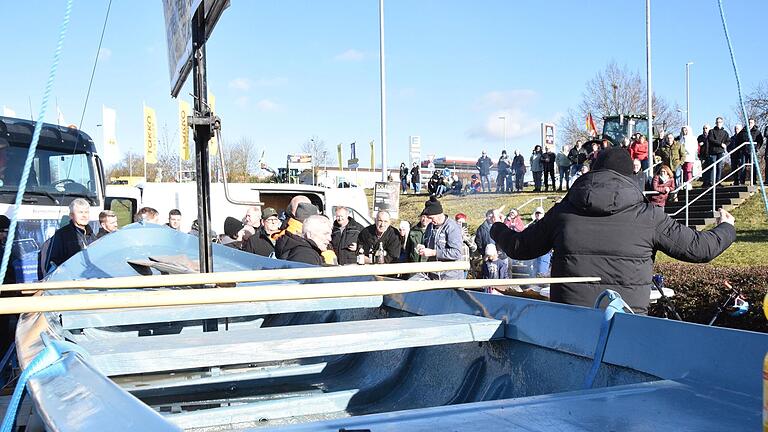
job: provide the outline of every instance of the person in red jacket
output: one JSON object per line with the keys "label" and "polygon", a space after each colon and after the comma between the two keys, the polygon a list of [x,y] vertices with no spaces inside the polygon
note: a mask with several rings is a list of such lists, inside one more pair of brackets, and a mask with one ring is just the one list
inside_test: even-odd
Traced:
{"label": "person in red jacket", "polygon": [[630,157],[632,160],[636,159],[640,161],[642,170],[646,170],[649,166],[648,151],[648,142],[644,135],[638,133],[635,138],[630,145],[629,148]]}
{"label": "person in red jacket", "polygon": [[660,194],[649,197],[650,202],[662,208],[664,207],[670,192],[675,189],[674,174],[668,165],[662,165],[658,173],[653,177],[652,184],[653,189]]}

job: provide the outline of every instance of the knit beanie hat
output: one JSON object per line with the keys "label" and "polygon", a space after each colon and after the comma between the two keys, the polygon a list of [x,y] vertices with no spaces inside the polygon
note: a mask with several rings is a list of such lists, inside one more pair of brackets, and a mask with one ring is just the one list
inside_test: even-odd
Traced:
{"label": "knit beanie hat", "polygon": [[441,204],[438,200],[436,196],[432,195],[434,196],[430,196],[429,200],[425,202],[425,208],[421,214],[424,215],[431,216],[441,214],[443,214],[443,209]]}
{"label": "knit beanie hat", "polygon": [[599,152],[597,157],[590,170],[610,169],[625,176],[633,176],[633,162],[626,150],[619,147],[610,147]]}
{"label": "knit beanie hat", "polygon": [[297,208],[294,218],[300,222],[303,222],[310,216],[319,214],[318,210],[316,206],[310,203],[300,203]]}
{"label": "knit beanie hat", "polygon": [[225,219],[224,226],[224,230],[225,234],[233,239],[237,238],[238,232],[244,227],[243,223],[239,220],[235,218],[230,216]]}

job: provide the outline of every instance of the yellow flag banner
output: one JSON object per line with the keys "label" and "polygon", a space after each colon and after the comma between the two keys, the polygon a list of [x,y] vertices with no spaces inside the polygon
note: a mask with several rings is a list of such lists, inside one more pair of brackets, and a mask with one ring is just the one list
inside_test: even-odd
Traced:
{"label": "yellow flag banner", "polygon": [[[218,151],[218,142],[214,132],[209,142],[209,154],[212,156],[216,156]],[[216,99],[214,95],[209,91],[207,96],[208,96],[207,102],[210,107],[211,112],[211,116],[214,116],[216,111],[215,109]]]}
{"label": "yellow flag banner", "polygon": [[144,132],[145,154],[145,163],[153,164],[157,163],[157,145],[158,141],[157,134],[157,123],[155,109],[145,106],[144,107]]}
{"label": "yellow flag banner", "polygon": [[340,142],[337,147],[338,157],[338,162],[339,170],[343,170],[342,148],[342,144]]}
{"label": "yellow flag banner", "polygon": [[374,170],[375,168],[375,157],[374,142],[373,140],[368,144],[370,144],[371,158],[371,170]]}
{"label": "yellow flag banner", "polygon": [[189,103],[183,100],[179,100],[179,110],[180,154],[180,158],[185,161],[189,161],[190,157],[189,134],[190,127],[189,127],[187,118],[191,115],[191,107]]}

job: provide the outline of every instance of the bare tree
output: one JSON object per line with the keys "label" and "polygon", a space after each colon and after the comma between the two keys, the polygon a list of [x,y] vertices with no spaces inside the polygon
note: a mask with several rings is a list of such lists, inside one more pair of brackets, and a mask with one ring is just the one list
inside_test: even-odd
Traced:
{"label": "bare tree", "polygon": [[[761,81],[753,91],[745,96],[744,100],[748,118],[754,118],[757,124],[762,127],[768,124],[768,81]],[[732,108],[738,123],[745,123],[740,104],[738,103]]]}
{"label": "bare tree", "polygon": [[336,162],[335,158],[333,153],[328,151],[325,141],[315,136],[311,136],[306,142],[302,144],[301,149],[302,153],[309,153],[312,157],[312,167],[325,166]]}
{"label": "bare tree", "polygon": [[131,175],[136,176],[144,176],[144,155],[128,151],[123,157],[123,159],[108,169],[107,178],[116,177],[122,177]]}
{"label": "bare tree", "polygon": [[[630,71],[626,66],[620,68],[615,62],[611,62],[586,84],[581,103],[575,108],[569,109],[568,113],[561,121],[559,125],[561,140],[566,144],[572,143],[579,139],[585,140],[589,138],[586,129],[586,114],[591,113],[599,133],[602,126],[601,119],[607,116],[623,114],[637,114],[646,113],[646,90],[645,83],[639,73]],[[653,98],[654,122],[655,127],[660,130],[678,130],[682,123],[682,115],[664,99],[654,94]]]}
{"label": "bare tree", "polygon": [[248,182],[252,173],[257,169],[258,159],[258,155],[252,140],[246,137],[242,137],[233,143],[227,142],[223,153],[228,182]]}

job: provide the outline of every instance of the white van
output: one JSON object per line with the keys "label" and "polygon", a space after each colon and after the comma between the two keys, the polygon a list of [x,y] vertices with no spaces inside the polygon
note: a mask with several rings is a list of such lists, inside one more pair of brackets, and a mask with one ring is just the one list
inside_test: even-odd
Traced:
{"label": "white van", "polygon": [[[297,195],[306,195],[323,213],[332,219],[336,206],[347,206],[356,220],[366,227],[371,223],[366,196],[362,188],[326,188],[315,186],[292,184],[254,183],[229,183],[229,193],[231,200],[258,203],[262,208],[271,207],[280,212],[285,209],[292,198]],[[189,232],[192,223],[197,217],[197,189],[195,183],[162,183],[144,182],[135,186],[119,185],[107,185],[106,207],[118,212],[120,226],[132,222],[126,219],[127,214],[133,214],[142,207],[148,206],[157,210],[163,223],[167,222],[168,212],[173,209],[179,209],[182,214],[181,231]],[[223,233],[224,220],[229,216],[239,219],[243,218],[249,205],[233,204],[225,198],[223,183],[211,183],[211,228],[218,234]]]}

